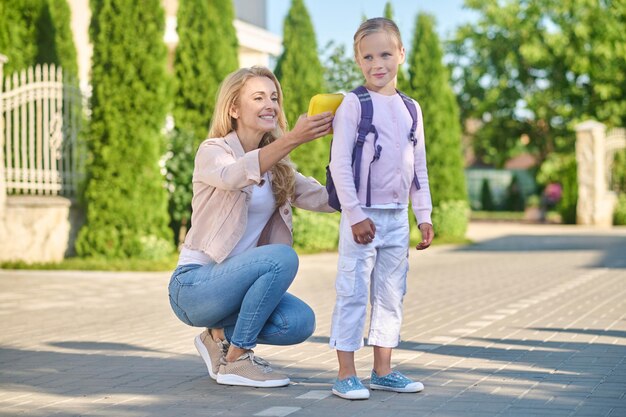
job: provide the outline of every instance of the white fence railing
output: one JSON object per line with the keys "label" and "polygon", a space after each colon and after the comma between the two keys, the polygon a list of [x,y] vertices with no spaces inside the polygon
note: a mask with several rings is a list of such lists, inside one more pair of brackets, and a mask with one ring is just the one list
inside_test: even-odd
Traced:
{"label": "white fence railing", "polygon": [[43,64],[5,77],[4,83],[0,82],[0,115],[3,119],[0,124],[0,138],[4,138],[4,161],[6,194],[55,195],[74,196],[84,175],[84,148],[79,140],[79,133],[82,120],[82,95],[78,86],[68,82],[64,83],[62,69],[55,66]]}

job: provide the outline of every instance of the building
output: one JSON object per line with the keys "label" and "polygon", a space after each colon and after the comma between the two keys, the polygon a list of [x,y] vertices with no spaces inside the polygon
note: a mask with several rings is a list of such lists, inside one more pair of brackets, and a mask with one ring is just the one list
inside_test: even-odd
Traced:
{"label": "building", "polygon": [[[241,67],[256,65],[270,66],[271,58],[280,55],[282,39],[267,30],[267,0],[234,0],[236,18],[234,23],[239,43],[239,63]],[[89,0],[68,0],[72,13],[72,27],[77,53],[80,83],[81,87],[84,91],[88,90],[90,65],[92,50],[88,33],[91,14],[89,7]],[[170,52],[170,65],[178,40],[176,29],[177,25],[176,16],[179,0],[161,0],[166,16],[166,28],[164,40]]]}

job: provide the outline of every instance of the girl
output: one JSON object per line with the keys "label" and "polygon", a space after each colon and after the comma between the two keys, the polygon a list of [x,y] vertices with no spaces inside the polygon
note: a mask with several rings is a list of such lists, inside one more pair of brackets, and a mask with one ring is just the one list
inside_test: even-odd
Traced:
{"label": "girl", "polygon": [[[334,394],[347,399],[368,399],[370,393],[356,376],[354,352],[362,347],[368,294],[370,289],[371,314],[368,344],[374,345],[374,361],[369,388],[403,392],[419,392],[424,386],[391,369],[391,350],[398,345],[402,316],[402,302],[406,287],[409,237],[408,202],[410,196],[414,211],[423,239],[415,249],[421,250],[428,248],[434,236],[430,215],[432,207],[428,181],[421,109],[414,100],[417,116],[417,129],[413,138],[410,133],[413,122],[410,112],[395,88],[398,68],[404,61],[405,53],[398,28],[393,21],[383,18],[372,18],[361,24],[354,37],[355,58],[365,78],[365,86],[373,104],[373,123],[376,133],[368,134],[363,148],[360,172],[353,172],[352,157],[361,111],[360,99],[353,93],[347,95],[338,109],[333,123],[334,137],[331,153],[330,168],[342,209],[339,248],[339,262],[336,283],[336,301],[332,319],[330,346],[336,350],[339,363],[338,377],[332,389]],[[360,188],[355,187],[355,176],[360,176]]]}

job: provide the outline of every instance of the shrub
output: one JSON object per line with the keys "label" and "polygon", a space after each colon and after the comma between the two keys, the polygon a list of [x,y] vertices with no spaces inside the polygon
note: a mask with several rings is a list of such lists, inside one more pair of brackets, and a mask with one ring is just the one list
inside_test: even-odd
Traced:
{"label": "shrub", "polygon": [[464,239],[467,229],[470,209],[468,203],[462,199],[443,202],[433,210],[432,217],[436,238],[446,241],[460,241]]}
{"label": "shrub", "polygon": [[509,185],[506,192],[505,208],[509,211],[524,211],[524,199],[519,183],[517,175],[513,175],[513,176]]}
{"label": "shrub", "polygon": [[340,213],[320,213],[303,210],[294,209],[294,217],[293,221],[294,231],[294,248],[306,252],[332,251],[337,249],[338,244]]}
{"label": "shrub", "polygon": [[490,211],[494,210],[495,206],[489,182],[489,180],[485,178],[482,183],[481,190],[481,209],[485,211]]}
{"label": "shrub", "polygon": [[618,200],[614,210],[613,219],[613,225],[626,225],[626,193],[620,193],[618,196]]}

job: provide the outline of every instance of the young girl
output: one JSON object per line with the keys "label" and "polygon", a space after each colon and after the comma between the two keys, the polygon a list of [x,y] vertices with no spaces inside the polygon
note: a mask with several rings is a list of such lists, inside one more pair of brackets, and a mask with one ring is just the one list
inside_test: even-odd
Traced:
{"label": "young girl", "polygon": [[[369,388],[402,392],[419,392],[424,386],[391,369],[391,350],[398,345],[402,316],[402,302],[406,289],[409,237],[408,208],[409,195],[423,239],[417,246],[418,250],[426,249],[431,244],[434,234],[430,216],[432,207],[428,181],[421,109],[414,100],[418,122],[414,137],[410,137],[413,118],[395,87],[398,68],[404,61],[405,53],[398,28],[393,21],[383,18],[372,18],[361,24],[354,37],[354,51],[356,60],[365,78],[365,85],[373,105],[373,124],[377,133],[368,133],[363,149],[359,172],[353,172],[352,156],[361,115],[361,105],[356,93],[348,94],[338,109],[333,123],[334,135],[330,167],[342,209],[339,246],[339,262],[336,283],[336,301],[332,319],[330,346],[337,350],[339,365],[338,377],[332,389],[334,394],[347,399],[368,399],[369,392],[357,377],[354,360],[354,352],[362,347],[368,296],[370,290],[371,314],[368,344],[374,346],[374,361]],[[354,176],[360,176],[360,185],[357,191]]]}

